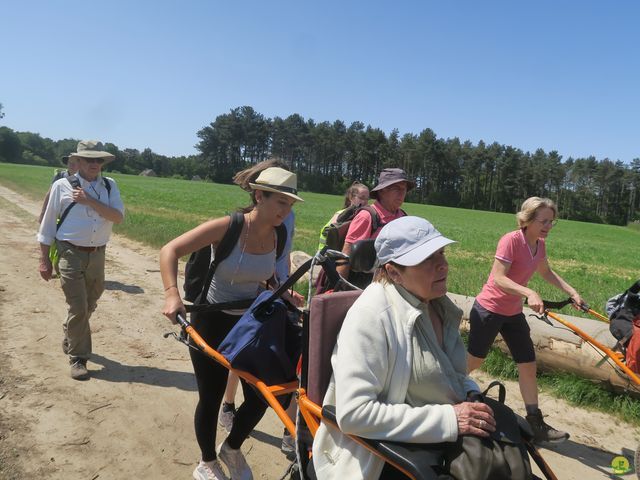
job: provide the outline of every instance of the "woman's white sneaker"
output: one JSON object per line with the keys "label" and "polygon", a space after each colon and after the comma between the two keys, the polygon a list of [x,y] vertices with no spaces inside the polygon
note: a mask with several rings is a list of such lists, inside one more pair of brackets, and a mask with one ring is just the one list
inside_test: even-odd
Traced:
{"label": "woman's white sneaker", "polygon": [[196,480],[228,480],[228,477],[224,473],[220,464],[218,460],[207,462],[201,461],[196,468],[193,473],[193,478]]}

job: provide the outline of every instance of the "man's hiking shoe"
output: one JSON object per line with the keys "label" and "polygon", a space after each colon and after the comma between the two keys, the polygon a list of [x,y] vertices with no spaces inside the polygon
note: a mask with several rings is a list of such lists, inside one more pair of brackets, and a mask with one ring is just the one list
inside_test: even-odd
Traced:
{"label": "man's hiking shoe", "polygon": [[220,464],[218,460],[210,462],[206,462],[200,461],[199,465],[196,468],[193,473],[193,478],[196,480],[228,480],[228,477],[224,473]]}
{"label": "man's hiking shoe", "polygon": [[253,480],[252,472],[243,455],[240,449],[232,449],[225,440],[218,448],[217,453],[219,460],[225,464],[232,480]]}
{"label": "man's hiking shoe", "polygon": [[223,402],[218,421],[220,425],[225,429],[227,433],[230,433],[233,425],[233,423],[236,413],[235,405],[232,403]]}
{"label": "man's hiking shoe", "polygon": [[70,372],[71,377],[75,380],[88,380],[90,377],[89,373],[86,367],[87,359],[73,358],[70,361],[71,365]]}
{"label": "man's hiking shoe", "polygon": [[67,338],[65,337],[62,342],[62,349],[64,354],[68,354],[69,352],[69,343]]}
{"label": "man's hiking shoe", "polygon": [[534,435],[534,442],[545,442],[558,443],[566,441],[569,437],[568,433],[554,429],[554,428],[544,422],[543,416],[541,410],[537,409],[536,413],[527,415],[526,419],[533,431]]}

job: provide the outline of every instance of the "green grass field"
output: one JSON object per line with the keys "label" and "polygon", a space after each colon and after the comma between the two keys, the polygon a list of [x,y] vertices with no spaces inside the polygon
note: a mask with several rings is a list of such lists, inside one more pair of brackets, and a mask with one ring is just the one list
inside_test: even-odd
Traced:
{"label": "green grass field", "polygon": [[[115,228],[117,232],[157,248],[176,236],[209,218],[217,217],[249,203],[249,196],[237,186],[169,179],[114,174],[122,193],[126,208],[126,220]],[[640,229],[561,220],[548,238],[548,253],[552,267],[579,291],[595,310],[602,311],[607,298],[623,290],[640,276]],[[450,271],[449,291],[473,296],[479,292],[490,270],[496,245],[500,236],[516,227],[515,215],[405,203],[404,209],[410,214],[427,218],[445,235],[460,242],[448,248]],[[294,248],[312,254],[317,244],[319,229],[341,205],[342,197],[303,192],[304,203],[295,204],[296,232]],[[0,183],[34,199],[42,198],[48,187],[53,172],[52,168],[10,164],[0,164]],[[531,286],[541,292],[544,298],[557,300],[566,296],[534,276]]]}

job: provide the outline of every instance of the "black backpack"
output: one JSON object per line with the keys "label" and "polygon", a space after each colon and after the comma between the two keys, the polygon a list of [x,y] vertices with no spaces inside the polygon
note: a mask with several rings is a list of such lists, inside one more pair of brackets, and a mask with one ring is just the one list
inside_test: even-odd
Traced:
{"label": "black backpack", "polygon": [[608,300],[605,308],[610,320],[610,324],[609,328],[612,335],[618,340],[621,347],[626,347],[633,334],[633,321],[640,313],[640,279],[624,292],[615,296]]}
{"label": "black backpack", "polygon": [[344,245],[345,239],[351,222],[360,211],[365,210],[371,215],[372,222],[371,235],[379,228],[385,225],[381,223],[378,212],[370,205],[365,206],[351,206],[347,208],[340,213],[335,222],[324,228],[323,233],[326,238],[326,244],[329,249],[341,251]]}
{"label": "black backpack", "polygon": [[[377,212],[374,207],[370,205],[365,206],[352,206],[347,208],[337,217],[336,221],[325,228],[324,232],[326,235],[326,246],[331,249],[342,251],[346,236],[351,222],[362,209],[370,213],[372,222],[370,236],[386,224],[382,223]],[[372,280],[374,274],[362,271],[356,271],[352,266],[349,273],[348,281],[361,288],[365,288]],[[338,278],[328,278],[324,270],[321,270],[316,281],[316,294],[322,293],[335,288]],[[367,239],[358,241],[354,245],[354,250],[356,245],[361,252],[360,257],[375,257],[375,252],[372,240]],[[408,215],[404,210],[400,209],[404,216]]]}
{"label": "black backpack", "polygon": [[[185,267],[185,280],[183,285],[184,293],[184,299],[195,304],[201,304],[206,302],[206,296],[218,265],[229,256],[239,239],[244,222],[244,213],[235,211],[231,216],[229,227],[215,250],[214,259],[211,258],[212,250],[212,245],[208,245],[191,254]],[[276,227],[277,238],[276,258],[280,259],[283,253],[287,238],[286,227],[282,224]]]}

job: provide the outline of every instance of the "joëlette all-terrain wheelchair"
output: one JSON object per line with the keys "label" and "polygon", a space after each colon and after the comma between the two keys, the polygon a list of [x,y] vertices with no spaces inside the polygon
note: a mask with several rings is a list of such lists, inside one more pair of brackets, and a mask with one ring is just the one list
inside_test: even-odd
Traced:
{"label": "jo\u00eblette all-terrain wheelchair", "polygon": [[[275,301],[307,272],[316,267],[322,268],[325,278],[325,293],[313,295],[314,285],[309,274],[309,298],[305,309],[296,311],[302,327],[300,355],[297,378],[289,382],[270,384],[248,371],[234,368],[224,356],[206,343],[187,319],[179,315],[178,320],[182,331],[180,336],[172,334],[177,338],[191,347],[197,349],[243,379],[259,391],[265,400],[273,409],[285,427],[296,440],[296,460],[291,466],[291,478],[316,480],[311,454],[313,439],[321,421],[331,428],[339,429],[334,405],[323,405],[323,399],[332,374],[331,355],[343,321],[348,310],[361,293],[359,288],[351,284],[337,273],[336,266],[348,262],[352,271],[363,272],[371,271],[376,260],[372,242],[355,245],[349,258],[340,252],[324,249],[300,266],[283,285],[270,296],[268,300]],[[418,444],[369,439],[350,435],[351,439],[363,446],[392,466],[407,478],[415,480],[428,480],[444,478],[444,458],[442,445]],[[553,480],[557,478],[533,444],[524,424],[521,432],[528,452],[546,479]],[[294,394],[298,407],[297,418],[295,424],[285,412],[287,402],[282,399]],[[187,305],[187,312],[228,308],[228,305]]]}

